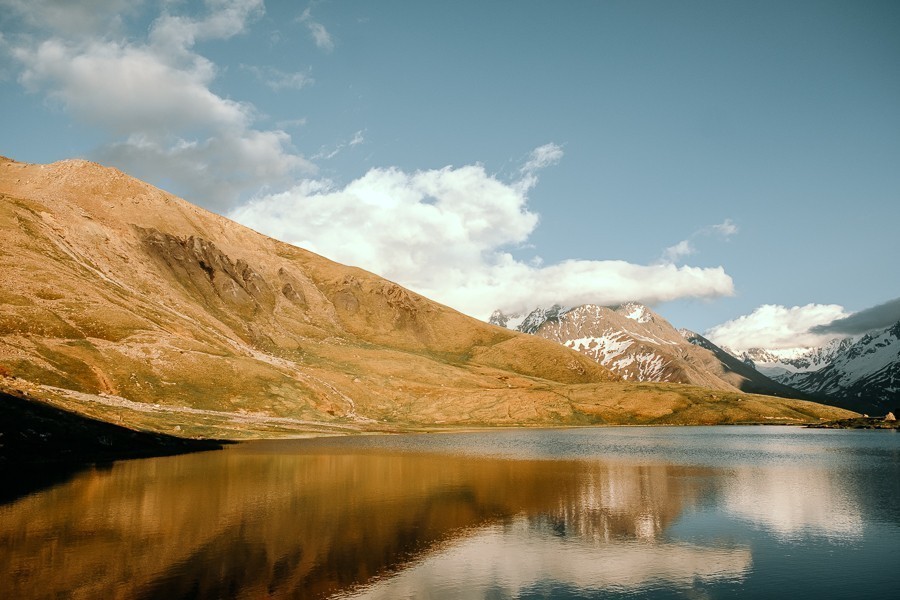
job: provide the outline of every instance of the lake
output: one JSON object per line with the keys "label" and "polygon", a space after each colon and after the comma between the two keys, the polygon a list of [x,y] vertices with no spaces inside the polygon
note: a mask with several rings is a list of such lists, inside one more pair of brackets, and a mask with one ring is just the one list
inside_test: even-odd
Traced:
{"label": "lake", "polygon": [[790,427],[651,427],[520,430],[251,442],[212,452],[120,462],[61,475],[56,483],[7,500],[0,507],[0,596],[7,598],[511,598],[896,598],[900,573],[900,436],[896,432],[815,430]]}

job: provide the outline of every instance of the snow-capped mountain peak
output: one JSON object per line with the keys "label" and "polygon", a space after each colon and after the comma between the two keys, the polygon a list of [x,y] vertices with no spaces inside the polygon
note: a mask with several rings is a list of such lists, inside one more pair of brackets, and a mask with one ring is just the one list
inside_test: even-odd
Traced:
{"label": "snow-capped mountain peak", "polygon": [[808,348],[800,350],[770,350],[755,348],[736,355],[752,361],[757,370],[780,382],[815,396],[828,397],[850,408],[872,412],[886,412],[900,406],[900,321],[891,327],[858,337],[836,338],[819,347]]}
{"label": "snow-capped mountain peak", "polygon": [[[614,307],[587,304],[569,309],[557,305],[547,309],[539,308],[532,311],[517,325],[516,329],[555,341],[588,356],[628,381],[644,381],[686,383],[733,391],[737,389],[786,396],[797,395],[736,360],[704,338],[695,335],[702,343],[689,339],[687,335],[678,332],[670,323],[643,304],[630,302]],[[509,327],[516,321],[510,316],[496,311],[491,319],[492,323]]]}

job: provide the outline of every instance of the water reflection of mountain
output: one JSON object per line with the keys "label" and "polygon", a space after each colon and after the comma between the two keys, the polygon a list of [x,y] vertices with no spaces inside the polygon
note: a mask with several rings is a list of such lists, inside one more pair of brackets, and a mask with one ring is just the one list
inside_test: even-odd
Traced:
{"label": "water reflection of mountain", "polygon": [[[414,454],[320,452],[303,454],[256,452],[252,446],[213,453],[118,463],[108,470],[84,472],[63,485],[29,496],[0,509],[0,587],[15,598],[66,596],[116,598],[210,596],[222,595],[320,597],[370,582],[375,577],[402,570],[452,548],[490,538],[496,527],[509,528],[538,553],[533,559],[552,567],[551,555],[561,556],[553,537],[584,553],[583,561],[600,552],[609,560],[633,556],[634,566],[665,572],[673,569],[686,577],[702,576],[715,561],[706,549],[665,546],[666,560],[648,563],[647,541],[655,538],[700,494],[698,469],[669,466],[636,467],[600,462],[507,460]],[[750,563],[746,549],[726,552],[724,571],[736,576]]]}

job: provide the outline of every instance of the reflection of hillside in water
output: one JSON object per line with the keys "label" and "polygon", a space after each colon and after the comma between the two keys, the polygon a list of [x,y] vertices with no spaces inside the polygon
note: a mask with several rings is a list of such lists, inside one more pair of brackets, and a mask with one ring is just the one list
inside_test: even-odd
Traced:
{"label": "reflection of hillside in water", "polygon": [[413,574],[435,561],[450,570],[470,560],[502,570],[516,562],[547,578],[558,572],[600,583],[590,565],[600,558],[620,570],[615,582],[636,584],[651,573],[676,579],[711,576],[740,576],[751,560],[745,549],[715,550],[652,541],[698,498],[704,469],[670,466],[633,466],[601,462],[504,460],[440,455],[336,452],[278,453],[276,444],[263,451],[252,445],[212,453],[118,463],[108,470],[83,472],[71,481],[0,508],[0,589],[14,598],[67,596],[98,598],[213,596],[262,596],[322,597],[405,569]]}
{"label": "reflection of hillside in water", "polygon": [[578,481],[575,493],[561,499],[557,506],[540,515],[540,520],[548,520],[554,529],[568,536],[596,542],[608,542],[621,538],[633,538],[650,541],[656,538],[668,524],[678,517],[684,506],[694,502],[699,491],[695,486],[685,484],[685,476],[701,469],[669,466],[637,466],[612,463],[588,464]]}

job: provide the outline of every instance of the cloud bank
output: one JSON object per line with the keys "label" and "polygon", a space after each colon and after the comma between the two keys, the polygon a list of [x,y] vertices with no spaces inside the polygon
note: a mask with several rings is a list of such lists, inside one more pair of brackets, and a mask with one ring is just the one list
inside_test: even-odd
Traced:
{"label": "cloud bank", "polygon": [[858,312],[846,317],[837,319],[829,323],[815,326],[811,328],[811,333],[825,335],[845,335],[849,336],[863,334],[872,330],[888,328],[900,321],[900,297],[876,306]]}
{"label": "cloud bank", "polygon": [[820,332],[814,331],[817,327],[829,324],[838,319],[844,319],[849,316],[840,305],[809,304],[802,306],[786,307],[778,305],[767,304],[759,307],[750,314],[739,317],[709,329],[704,335],[718,345],[725,346],[737,351],[743,351],[753,348],[763,348],[773,350],[801,349],[820,345],[835,337],[834,333]]}
{"label": "cloud bank", "polygon": [[342,187],[325,180],[305,180],[286,192],[261,196],[232,211],[228,216],[254,229],[345,263],[365,268],[470,315],[484,319],[495,309],[517,312],[555,303],[574,305],[585,303],[616,304],[631,300],[654,304],[685,297],[709,298],[733,294],[733,281],[722,268],[677,267],[671,264],[637,265],[622,261],[594,260],[571,260],[541,267],[539,259],[525,261],[512,256],[513,249],[524,246],[539,222],[538,216],[527,208],[527,193],[536,183],[538,170],[556,162],[563,156],[560,147],[550,143],[535,150],[520,171],[521,179],[508,184],[488,174],[480,164],[407,173],[396,168],[376,169]]}

